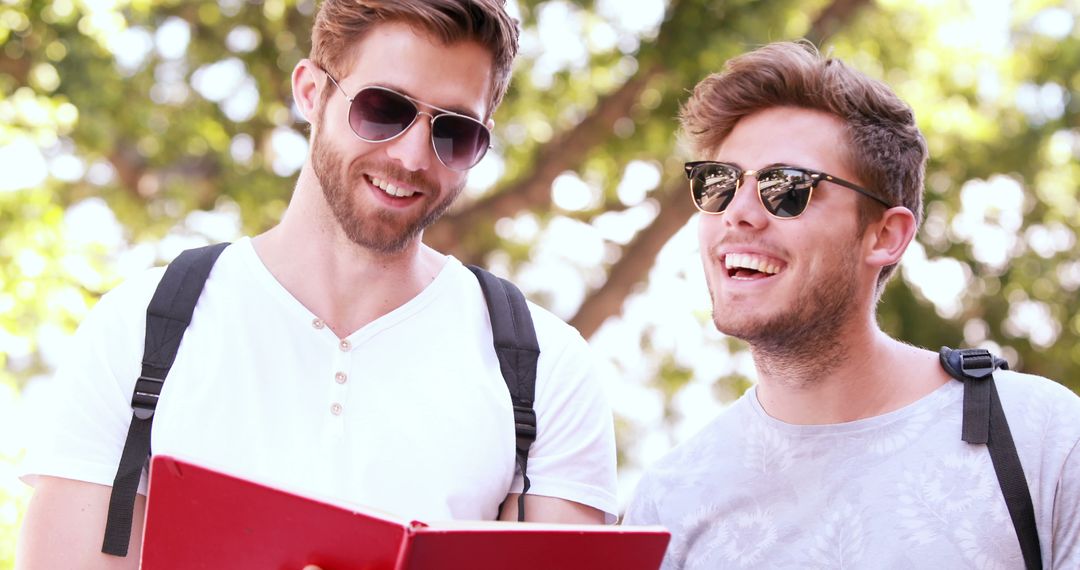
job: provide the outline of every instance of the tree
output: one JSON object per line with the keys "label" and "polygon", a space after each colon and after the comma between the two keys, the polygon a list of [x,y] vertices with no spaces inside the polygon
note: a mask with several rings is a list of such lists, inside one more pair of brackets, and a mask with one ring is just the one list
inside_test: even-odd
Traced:
{"label": "tree", "polygon": [[[719,404],[740,394],[753,381],[742,344],[711,331],[692,240],[680,238],[693,217],[680,167],[688,157],[676,141],[675,117],[691,86],[735,54],[768,41],[804,37],[895,87],[914,108],[931,147],[924,228],[879,308],[879,320],[889,333],[920,345],[987,345],[999,349],[1020,369],[1048,376],[1080,391],[1080,271],[1076,243],[1080,140],[1080,38],[1075,24],[1080,8],[1032,0],[1015,0],[1003,6],[949,1],[910,4],[893,0],[645,1],[637,2],[520,0],[517,5],[524,28],[522,52],[506,102],[496,116],[495,147],[456,208],[425,235],[435,247],[515,277],[533,298],[569,320],[598,348],[615,373],[623,465],[641,464],[656,454],[650,436],[676,441],[692,423],[689,401]],[[12,389],[49,374],[63,340],[99,297],[130,272],[170,259],[186,246],[265,231],[283,213],[307,132],[292,109],[288,72],[308,50],[312,0],[120,0],[112,4],[64,0],[8,0],[0,8],[0,159],[9,169],[0,183],[0,380]],[[653,412],[630,413],[629,397],[655,400]],[[659,299],[685,297],[674,311],[657,311]]]}

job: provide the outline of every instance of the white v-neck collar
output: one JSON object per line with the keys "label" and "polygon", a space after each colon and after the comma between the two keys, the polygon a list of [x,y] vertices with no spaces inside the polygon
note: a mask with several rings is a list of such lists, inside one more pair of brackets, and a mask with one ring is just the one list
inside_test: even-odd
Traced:
{"label": "white v-neck collar", "polygon": [[[308,326],[319,317],[293,296],[273,275],[259,257],[250,238],[246,236],[236,241],[231,247],[237,249],[236,253],[246,270],[246,275],[254,281],[254,287],[273,297],[275,301],[296,317],[299,325]],[[455,267],[461,265],[460,261],[452,256],[446,256],[446,261],[435,278],[418,294],[400,306],[365,325],[344,338],[354,345],[376,334],[409,318],[435,299],[448,288]],[[363,295],[362,286],[358,286],[357,295]],[[331,335],[335,334],[327,328],[323,330]]]}

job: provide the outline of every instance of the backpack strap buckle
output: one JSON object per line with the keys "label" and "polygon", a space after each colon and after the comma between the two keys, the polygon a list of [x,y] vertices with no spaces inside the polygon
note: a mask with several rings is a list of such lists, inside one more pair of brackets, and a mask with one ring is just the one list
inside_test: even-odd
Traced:
{"label": "backpack strap buckle", "polygon": [[523,450],[528,450],[531,445],[535,440],[537,432],[536,423],[536,415],[535,411],[530,405],[513,405],[514,414],[515,430],[517,438],[517,448]]}
{"label": "backpack strap buckle", "polygon": [[942,366],[951,376],[961,381],[986,379],[992,377],[992,372],[998,368],[1008,369],[1008,365],[1005,360],[996,357],[986,349],[977,348],[959,349],[950,349],[943,346],[939,353],[939,359]]}
{"label": "backpack strap buckle", "polygon": [[131,403],[134,415],[141,420],[145,420],[149,419],[154,415],[164,381],[164,379],[141,375],[136,382]]}
{"label": "backpack strap buckle", "polygon": [[993,357],[987,349],[964,349],[958,351],[960,359],[960,369],[964,376],[974,379],[980,379],[991,375],[995,369]]}

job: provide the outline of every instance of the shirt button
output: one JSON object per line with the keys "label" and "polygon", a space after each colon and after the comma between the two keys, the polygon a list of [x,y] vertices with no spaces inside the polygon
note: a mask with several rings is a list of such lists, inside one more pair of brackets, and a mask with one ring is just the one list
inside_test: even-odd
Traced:
{"label": "shirt button", "polygon": [[334,377],[337,384],[344,384],[347,380],[347,375],[343,372],[337,372]]}
{"label": "shirt button", "polygon": [[349,351],[351,347],[351,343],[347,340],[344,339],[339,342],[339,347],[341,351],[345,352]]}
{"label": "shirt button", "polygon": [[331,413],[336,416],[340,415],[342,413],[343,409],[342,405],[338,403],[333,403],[330,408]]}
{"label": "shirt button", "polygon": [[312,322],[312,324],[313,328],[318,329],[323,329],[325,325],[325,324],[321,319],[317,318],[315,318]]}

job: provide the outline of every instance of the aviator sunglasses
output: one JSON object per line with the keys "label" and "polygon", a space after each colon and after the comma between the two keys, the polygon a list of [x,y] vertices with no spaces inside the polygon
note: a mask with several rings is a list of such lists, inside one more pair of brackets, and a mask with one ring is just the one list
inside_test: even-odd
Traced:
{"label": "aviator sunglasses", "polygon": [[687,162],[684,166],[690,185],[692,198],[697,209],[706,214],[721,214],[726,210],[745,176],[754,176],[757,181],[758,195],[763,206],[774,217],[788,219],[797,217],[804,212],[810,201],[814,188],[822,181],[832,182],[853,190],[889,208],[888,203],[858,185],[822,172],[791,166],[778,166],[755,170],[743,170],[732,164],[710,161]]}
{"label": "aviator sunglasses", "polygon": [[[431,141],[435,154],[443,165],[451,169],[462,171],[475,166],[483,157],[490,146],[490,131],[480,120],[422,102],[388,88],[377,86],[366,86],[350,97],[328,72],[327,77],[334,83],[350,103],[348,118],[350,127],[356,136],[366,142],[375,143],[391,141],[401,135],[414,124],[421,114],[430,118]],[[421,106],[434,110],[435,114],[420,110]]]}

